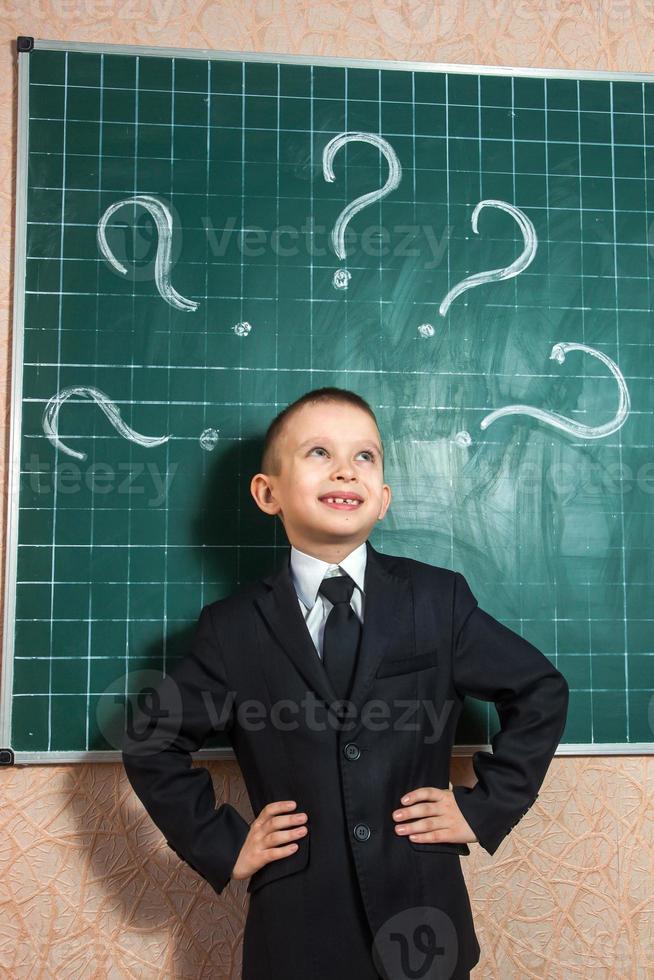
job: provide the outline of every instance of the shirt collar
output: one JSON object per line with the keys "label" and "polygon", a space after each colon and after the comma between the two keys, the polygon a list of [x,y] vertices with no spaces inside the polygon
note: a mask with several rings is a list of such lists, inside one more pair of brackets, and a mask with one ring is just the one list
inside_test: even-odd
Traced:
{"label": "shirt collar", "polygon": [[367,556],[366,542],[364,541],[337,564],[332,564],[309,555],[292,546],[290,554],[290,568],[294,586],[299,597],[307,608],[312,608],[316,601],[319,587],[327,571],[339,567],[349,575],[363,594],[364,579]]}

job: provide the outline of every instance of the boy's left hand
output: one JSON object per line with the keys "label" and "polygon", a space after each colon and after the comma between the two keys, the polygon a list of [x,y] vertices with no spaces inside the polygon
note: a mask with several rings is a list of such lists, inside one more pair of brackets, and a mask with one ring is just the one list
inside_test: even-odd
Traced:
{"label": "boy's left hand", "polygon": [[[412,790],[403,797],[398,810],[394,811],[392,815],[395,823],[395,833],[399,836],[404,836],[418,843],[435,843],[444,842],[463,843],[478,842],[474,832],[461,813],[452,790],[427,786]],[[403,802],[408,796],[408,802]]]}

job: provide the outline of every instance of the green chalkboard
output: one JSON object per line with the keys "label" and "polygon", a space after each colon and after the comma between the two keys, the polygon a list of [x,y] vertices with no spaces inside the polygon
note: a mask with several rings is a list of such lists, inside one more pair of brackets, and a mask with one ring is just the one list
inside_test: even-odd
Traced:
{"label": "green chalkboard", "polygon": [[[183,656],[201,606],[274,569],[287,545],[281,525],[260,513],[248,492],[266,426],[280,409],[308,389],[331,384],[353,389],[368,400],[379,418],[394,503],[370,540],[379,550],[461,570],[484,609],[539,647],[563,672],[572,688],[568,724],[559,752],[652,752],[654,676],[654,358],[652,312],[654,173],[654,81],[651,75],[565,72],[37,43],[19,56],[20,85],[15,309],[2,742],[16,761],[116,759],[126,699],[139,679]],[[457,752],[489,743],[498,723],[493,705],[468,702],[457,735]],[[216,741],[208,749],[229,754],[229,743]]]}

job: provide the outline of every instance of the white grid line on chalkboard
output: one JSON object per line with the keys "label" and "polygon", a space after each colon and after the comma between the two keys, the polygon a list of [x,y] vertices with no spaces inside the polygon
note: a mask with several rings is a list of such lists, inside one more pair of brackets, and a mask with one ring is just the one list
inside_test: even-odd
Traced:
{"label": "white grid line on chalkboard", "polygon": [[[581,267],[584,268],[583,260],[584,214],[582,207],[583,195],[581,141],[577,147],[577,153],[579,164],[579,178],[578,182],[579,194],[579,209],[581,258]],[[581,279],[581,322],[582,342],[586,344],[585,320],[586,304],[584,275]],[[592,704],[593,695],[592,690],[593,683],[592,678],[593,663],[592,658],[592,634],[589,622],[587,633],[589,648],[589,669],[591,678],[590,682],[591,690],[590,695]],[[579,136],[581,136],[581,106],[579,81],[576,84],[577,106],[577,123]],[[586,586],[586,604],[588,613],[590,602],[590,591]],[[591,707],[591,720],[594,716],[594,707]],[[585,538],[588,542],[588,534]]]}
{"label": "white grid line on chalkboard", "polygon": [[[310,377],[312,380],[313,356],[313,291],[313,264],[311,264],[309,279],[309,345]],[[279,306],[275,303],[275,408],[277,408],[279,397],[278,385],[279,371],[279,345],[280,329]],[[281,115],[281,74],[279,64],[277,70],[277,122],[279,127]],[[276,222],[278,228],[280,221],[280,196],[279,167],[276,169]],[[280,284],[279,254],[275,254],[275,275],[276,295],[279,295]],[[275,547],[279,545],[280,523],[279,519],[273,518],[273,538]],[[313,131],[313,67],[310,71],[311,96],[310,109],[310,127]],[[313,227],[313,185],[311,185],[310,198],[311,227]],[[313,172],[313,132],[311,133],[310,156],[311,171]],[[278,128],[276,139],[276,147],[278,160],[280,153],[280,133]],[[313,387],[311,379],[309,388]]]}
{"label": "white grid line on chalkboard", "polygon": [[[63,260],[57,257],[51,256],[27,256],[27,261],[36,263],[46,262],[66,262],[84,264],[89,264],[102,267],[105,264],[102,259],[98,259],[91,257],[86,258],[78,257],[65,257]],[[569,274],[572,278],[597,279],[600,275],[583,272]],[[59,291],[34,290],[30,289],[25,292],[31,295],[46,295],[51,294],[59,295]],[[642,280],[649,280],[650,276],[637,274],[631,275],[621,275],[621,279]],[[183,263],[190,267],[205,265],[199,260],[188,259]],[[621,245],[630,245],[634,247],[648,248],[648,246],[642,243],[630,243],[622,242]],[[216,268],[224,267],[229,268],[236,264],[231,262],[221,263],[215,263]],[[298,264],[297,267],[310,270],[316,263],[312,263],[309,265]],[[539,278],[541,274],[524,272],[522,276],[531,276],[535,278]],[[383,270],[393,271],[393,267],[387,266],[382,263],[379,267]],[[598,243],[600,247],[605,248],[614,247],[607,243]],[[81,293],[75,289],[74,295],[94,295],[91,293]],[[262,263],[263,266],[271,266],[279,262],[273,263],[272,261],[267,263]],[[330,268],[326,263],[322,268]],[[487,238],[486,241],[493,241],[493,238]],[[225,294],[222,293],[219,295],[224,298]],[[573,241],[568,244],[578,244]],[[64,289],[63,294],[67,294]],[[125,295],[123,294],[113,294],[116,295]],[[361,265],[360,268],[366,268]],[[248,294],[252,297],[252,293]]]}
{"label": "white grid line on chalkboard", "polygon": [[[613,251],[614,281],[616,301],[615,320],[615,330],[617,358],[617,363],[621,364],[620,347],[620,330],[618,317],[620,292],[619,287],[617,245],[617,227],[616,204],[614,122],[613,111],[614,83],[610,81],[609,86],[610,110],[612,179],[612,190],[614,245]],[[624,680],[625,693],[630,690],[629,677],[628,637],[627,616],[627,597],[625,580],[626,570],[625,531],[624,506],[619,507],[620,518],[622,577],[623,581],[622,592],[624,661]],[[618,430],[618,445],[619,463],[621,470],[623,465],[623,434],[622,427]],[[625,695],[626,731],[630,730],[630,698]],[[591,648],[589,653],[591,676],[592,680],[593,661]],[[591,692],[591,702],[594,696]]]}
{"label": "white grid line on chalkboard", "polygon": [[[550,274],[551,264],[550,239],[551,218],[550,211],[550,187],[549,146],[550,146],[548,130],[549,125],[548,88],[545,84],[544,92],[545,162],[546,196],[545,204],[547,236],[547,293],[551,305],[551,278]],[[554,599],[554,664],[558,665],[559,649],[558,624],[558,600],[555,592]]]}
{"label": "white grid line on chalkboard", "polygon": [[[205,149],[206,155],[205,180],[205,213],[209,215],[209,190],[211,163],[211,143],[209,125],[212,108],[211,74],[212,62],[208,59],[207,64],[206,93],[207,107],[206,125],[207,129]],[[203,311],[204,323],[204,355],[203,361],[206,365],[209,360],[208,344],[209,330],[209,307],[205,302]],[[204,294],[208,294],[209,262],[209,240],[208,235],[205,242],[205,271]],[[200,596],[201,609],[206,603],[205,586],[206,568],[203,552],[201,569],[202,573],[202,582]],[[205,407],[205,411],[203,415],[203,425],[205,429],[208,425],[206,408],[208,407],[207,400],[207,372],[203,372],[203,400]],[[206,483],[208,459],[203,455],[202,462],[202,481]]]}
{"label": "white grid line on chalkboard", "polygon": [[[349,93],[349,72],[346,71],[344,75],[344,132],[350,132],[349,113],[350,104]],[[343,168],[344,196],[344,201],[350,201],[350,196],[348,192],[349,174],[349,144],[345,144],[343,148],[343,156],[344,164]],[[350,296],[348,291],[344,294],[343,311],[343,316],[345,340],[347,350],[348,333],[349,325],[349,314]],[[349,387],[349,372],[346,371],[345,378],[345,387]]]}
{"label": "white grid line on chalkboard", "polygon": [[[378,316],[379,324],[379,332],[377,336],[377,343],[381,346],[383,342],[381,330],[383,307],[381,301],[383,290],[383,261],[380,253],[378,265],[379,300],[380,299]],[[377,71],[378,99],[378,132],[382,134],[382,83],[381,70]],[[413,147],[412,166],[412,181],[414,188],[416,179],[415,170],[415,106],[412,106],[412,143]],[[378,226],[383,226],[383,200],[377,200]],[[383,178],[382,155],[378,156],[378,173],[379,187],[383,187]],[[414,198],[413,209],[415,223],[415,200]],[[414,78],[412,74],[412,88],[414,85]]]}
{"label": "white grid line on chalkboard", "polygon": [[[315,298],[314,263],[310,262],[309,278],[309,390],[313,390],[315,386],[314,375],[314,302]],[[314,110],[315,103],[314,94],[314,69],[312,64],[310,68],[310,144],[309,149],[310,171],[313,175],[315,164],[314,156],[315,134],[314,129],[315,125]],[[310,225],[313,232],[315,225],[315,200],[314,185],[313,180],[310,184],[309,195]],[[279,398],[278,383],[279,374],[276,372],[275,385],[275,399],[277,404]],[[279,529],[278,521],[275,521],[275,542],[277,545]],[[276,328],[279,332],[279,310],[276,306]],[[277,213],[279,216],[279,168],[278,172],[278,184]],[[279,150],[280,143],[278,134],[277,146]],[[277,286],[280,280],[277,278]]]}
{"label": "white grid line on chalkboard", "polygon": [[[643,135],[642,144],[642,173],[647,176],[647,143],[646,124],[645,101],[645,92],[644,85],[641,89],[642,119],[642,131]],[[652,213],[650,209],[649,192],[649,181],[646,177],[644,184],[645,208],[643,216],[645,225],[644,230],[644,241],[649,242],[650,247],[652,245],[648,220],[648,216]],[[648,285],[649,307],[652,308],[651,277]]]}
{"label": "white grid line on chalkboard", "polygon": [[[164,520],[164,595],[162,615],[162,656],[164,673],[168,672],[168,629],[169,607],[168,560],[169,550],[169,527],[170,515],[169,508],[166,506]],[[169,195],[172,200],[174,173],[173,168],[174,158],[175,108],[176,78],[176,61],[174,57],[171,62],[170,125],[170,176]],[[171,307],[167,306],[165,312],[167,319],[167,337],[168,343],[166,361],[168,368],[166,376],[167,382],[166,432],[171,432],[171,410],[170,406],[171,390]],[[165,443],[165,466],[166,472],[170,472],[170,439]],[[139,153],[135,153],[135,194],[138,190],[136,166]],[[128,646],[128,618],[126,625],[126,650]],[[138,74],[141,60],[136,59]],[[139,97],[138,93],[136,99],[138,105]]]}
{"label": "white grid line on chalkboard", "polygon": [[[91,296],[95,294],[81,291],[58,292],[52,291],[34,291],[26,290],[26,295],[55,296]],[[223,293],[204,297],[208,299],[237,300],[241,297],[231,294]],[[642,307],[619,307],[619,312],[649,313],[650,309]],[[591,308],[596,312],[617,312],[614,306],[605,307],[598,304]],[[549,310],[578,310],[582,308],[574,305],[561,307],[551,304]],[[316,304],[333,304],[338,303],[338,299],[327,299],[317,298],[312,301]],[[514,308],[513,304],[488,303],[488,308]],[[250,300],[272,301],[275,297],[251,295]],[[105,292],[102,297],[126,298],[125,294]],[[388,306],[395,301],[381,299],[379,305]],[[366,300],[352,300],[351,305],[366,304]],[[630,280],[639,281],[638,277],[623,277]],[[589,277],[596,278],[599,282],[604,277]],[[308,300],[300,300],[297,302],[308,302]],[[360,268],[352,264],[353,269]],[[577,278],[573,276],[564,278]],[[221,369],[209,367],[209,369]]]}
{"label": "white grid line on chalkboard", "polygon": [[[584,212],[602,214],[614,214],[638,214],[640,209],[626,208],[607,208],[593,207],[591,208],[581,208]],[[581,209],[575,208],[551,206],[548,208],[536,205],[529,205],[531,211],[547,211],[568,213],[573,210],[576,214]],[[27,225],[60,227],[57,221],[36,220],[28,220]],[[74,221],[68,221],[68,227],[96,228],[95,224],[90,222]],[[234,230],[245,231],[252,230],[245,226],[240,228],[226,226],[222,228],[218,226],[213,230]],[[195,226],[189,226],[189,230],[206,231],[206,229]],[[296,200],[296,198],[282,196],[281,200]],[[508,172],[497,171],[500,176],[507,176]],[[553,242],[566,241],[565,239],[554,239]],[[52,190],[62,191],[57,186]],[[406,201],[400,201],[400,203],[411,203]],[[599,242],[593,244],[608,244]],[[443,207],[443,202],[438,206]],[[117,191],[112,193],[121,194]],[[545,174],[541,176],[549,176]]]}
{"label": "white grid line on chalkboard", "polygon": [[[103,172],[104,114],[104,53],[100,58],[99,126],[98,131],[98,184],[96,189],[98,214],[102,213],[101,203],[102,199]],[[92,647],[93,634],[90,621],[87,633],[87,687],[85,747],[88,751],[90,743],[90,730],[89,726],[90,706]],[[96,269],[95,337],[94,361],[97,365],[98,359],[98,347],[100,332],[100,265]],[[92,552],[95,546],[95,519],[96,507],[91,506],[91,517],[90,538]],[[93,589],[89,587],[88,600],[89,620],[93,614]],[[97,438],[97,416],[93,416],[93,439]]]}
{"label": "white grid line on chalkboard", "polygon": [[[452,143],[478,143],[507,144],[517,146],[540,146],[543,140],[527,137],[517,137],[513,140],[507,137],[470,135],[445,135],[423,133],[416,130],[416,136],[427,145],[442,143],[448,138]],[[272,133],[290,136],[304,135],[324,138],[337,135],[339,131],[333,129],[317,131],[295,129],[252,127],[240,131],[245,134],[256,133]],[[555,145],[572,149],[578,146],[591,149],[605,148],[611,145],[601,140],[561,139],[551,141]],[[385,138],[406,141],[411,139],[411,133],[388,130],[380,127],[380,132]],[[34,148],[30,153],[35,157],[62,157],[62,152],[57,149],[45,150]],[[97,159],[97,154],[86,151],[71,150],[66,155],[71,158]],[[618,140],[615,145],[620,149],[640,149],[643,143],[626,140]],[[209,133],[239,133],[239,127],[222,126],[209,128]],[[170,156],[157,153],[147,152],[143,158],[150,160],[169,160]],[[261,160],[248,156],[243,149],[245,161],[276,165],[277,161]],[[196,129],[200,135],[205,132],[205,127],[179,124],[176,129]],[[105,159],[123,159],[125,155],[107,152]],[[519,168],[515,171],[530,176],[539,174],[534,170],[520,170]],[[162,125],[144,122],[141,127],[145,129],[149,127],[160,129]],[[172,155],[173,162],[186,161],[193,158]],[[219,162],[227,163],[240,161],[238,157],[226,157]],[[32,122],[59,122],[57,119],[36,118]],[[366,165],[354,163],[350,169],[354,171]],[[605,174],[583,173],[584,176],[606,176]],[[421,169],[438,171],[442,168],[421,167]],[[281,160],[281,166],[288,166],[287,162]],[[105,123],[105,129],[109,129],[111,123]],[[646,146],[652,146],[645,141]],[[85,121],[79,120],[80,125]]]}
{"label": "white grid line on chalkboard", "polygon": [[[431,376],[459,376],[460,372],[444,369],[432,371],[413,369],[409,373],[398,369],[388,371],[388,375]],[[495,376],[503,378],[521,377],[532,378],[552,378],[559,377],[555,370],[534,372],[495,372]],[[166,404],[157,399],[141,399],[137,402],[118,397],[112,400],[118,405],[133,405]],[[159,366],[159,370],[167,370],[174,368],[184,371],[196,371],[201,369],[182,364]],[[203,400],[179,399],[171,399],[171,404],[180,405],[205,405]],[[24,403],[45,404],[49,400],[45,397],[25,396]],[[232,406],[239,407],[239,400],[219,402],[211,401],[205,404],[225,407]],[[238,368],[238,370],[245,371],[253,370],[259,373],[271,372],[273,368],[270,366],[253,368]],[[376,374],[375,369],[353,368],[351,373],[360,374]],[[66,401],[70,404],[87,404],[87,399],[71,397]],[[611,384],[611,378],[606,375],[596,374],[594,380]],[[588,377],[587,373],[575,373],[571,372],[566,376],[571,379],[578,378],[583,379]],[[485,378],[485,372],[470,370],[466,376]],[[303,372],[305,368],[279,368],[288,373]],[[644,375],[625,374],[628,379],[647,379]],[[429,410],[431,406],[401,406]],[[330,369],[315,368],[318,373],[329,373]],[[131,365],[112,365],[120,369],[127,369]],[[219,368],[213,367],[213,371],[230,371],[225,367]],[[69,366],[66,362],[60,361],[61,366]],[[40,366],[47,366],[47,362],[39,362]],[[254,401],[247,403],[254,405],[261,404]],[[42,439],[40,432],[36,437]],[[56,363],[49,366],[57,367]],[[615,312],[613,309],[606,312]]]}
{"label": "white grid line on chalkboard", "polygon": [[[516,188],[516,149],[515,126],[515,79],[511,76],[511,118],[512,180],[512,199],[515,203],[518,199]],[[515,277],[512,282],[513,294],[513,304],[514,312],[518,307],[517,280]],[[524,628],[524,618],[522,615],[522,600],[520,603],[520,632],[522,635]],[[523,560],[522,547],[519,543],[520,556],[519,560],[521,569]]]}
{"label": "white grid line on chalkboard", "polygon": [[[64,119],[62,177],[59,248],[60,256],[64,255],[65,204],[66,182],[66,113],[68,101],[67,81],[68,77],[68,53],[64,57]],[[47,735],[48,741],[47,750],[51,752],[52,738],[52,689],[53,685],[52,670],[52,662],[49,666],[48,689],[48,724]],[[58,316],[57,361],[61,359],[61,335],[63,308],[63,296],[60,295],[58,305]],[[52,547],[50,609],[53,617],[54,611],[55,547]],[[53,545],[56,535],[57,507],[57,484],[55,480],[54,493],[53,520]],[[63,288],[64,264],[60,261],[59,274],[60,292]],[[53,633],[51,625],[49,638],[50,644],[50,656],[53,656]],[[60,368],[57,364],[57,391],[60,387]]]}
{"label": "white grid line on chalkboard", "polygon": [[[447,104],[455,108],[472,108],[469,103],[430,101],[416,100],[415,104],[419,106],[443,106]],[[106,85],[103,90],[110,92],[123,92],[134,93],[135,89],[128,86],[116,86]],[[63,88],[62,83],[50,82],[31,82],[33,88]],[[223,91],[217,90],[210,94],[226,98],[240,98],[239,94],[232,91]],[[520,104],[516,107],[526,111],[538,113],[545,112],[545,108]],[[597,115],[609,115],[610,109],[584,108],[581,112],[588,112]],[[506,109],[504,104],[480,101],[482,108],[497,109]],[[69,84],[68,89],[96,90],[98,85]],[[615,112],[615,116],[641,116],[640,112],[622,109]],[[395,105],[408,105],[408,100],[384,98],[384,104]],[[276,96],[258,92],[246,94],[248,98],[272,99]],[[159,94],[169,94],[166,89],[146,88],[139,88],[140,92]],[[564,113],[577,114],[578,108],[567,109],[561,106],[549,111]],[[306,99],[305,95],[298,96],[283,94],[280,99],[302,101]],[[322,96],[314,101],[320,102],[340,102],[341,98]],[[178,90],[178,94],[203,95],[206,93],[195,90]],[[378,101],[369,99],[362,99],[352,95],[348,101],[365,103]],[[646,85],[654,84],[654,82],[640,82],[643,92]],[[643,114],[646,118],[654,114],[643,109]],[[117,123],[130,121],[126,119],[111,121]],[[376,69],[381,73],[382,69]]]}
{"label": "white grid line on chalkboard", "polygon": [[[494,173],[506,176],[510,175],[536,177],[546,177],[547,173],[535,169],[530,171],[517,169],[513,171],[500,170],[493,171]],[[579,176],[583,179],[602,180],[609,181],[610,177],[602,174],[585,172],[578,174],[569,174],[563,175],[570,178]],[[415,167],[416,173],[446,174],[446,169],[437,167],[423,167]],[[77,187],[68,185],[68,190],[77,193],[94,193],[96,189],[87,187]],[[620,175],[617,179],[624,181],[642,182],[646,184],[646,178],[627,175]],[[57,185],[50,186],[34,186],[33,190],[56,191],[61,191],[61,187]],[[185,190],[183,196],[192,197],[205,197],[205,193]],[[55,153],[41,153],[33,150],[32,156],[53,157],[62,155]],[[281,193],[280,200],[301,200],[301,197]],[[118,194],[131,193],[120,188],[109,188],[104,191]],[[218,200],[229,195],[221,194],[217,192],[208,194],[210,199],[214,198]],[[403,198],[398,193],[394,200],[409,204],[416,202]],[[88,154],[67,153],[68,158],[76,157],[87,158]],[[153,156],[148,156],[147,160],[169,160],[169,157]],[[639,144],[623,144],[624,148],[637,149],[641,148]],[[251,193],[249,196],[255,199],[259,198],[267,199],[267,195]],[[106,154],[103,159],[122,159],[122,157]],[[586,210],[604,211],[610,209],[595,207]],[[472,174],[476,171],[471,171],[461,168],[458,172]],[[618,209],[626,212],[640,210],[633,208]],[[239,163],[237,159],[222,162],[231,163]],[[470,142],[480,142],[481,140],[466,139]],[[538,205],[531,205],[530,207],[541,209]],[[185,158],[175,158],[175,163]],[[277,165],[273,163],[265,163],[272,167]],[[358,166],[354,165],[351,169],[355,170]],[[288,166],[281,163],[279,167]],[[567,207],[559,210],[569,210]],[[427,137],[420,136],[420,140]],[[246,162],[255,162],[246,159]],[[570,142],[570,146],[576,145]],[[97,159],[93,155],[91,159]]]}
{"label": "white grid line on chalkboard", "polygon": [[[246,114],[246,63],[243,61],[241,68],[241,118],[243,123],[241,135],[241,227],[245,227],[245,172],[246,164],[245,141],[246,128],[245,124]],[[241,251],[240,263],[241,267],[240,314],[238,323],[243,324],[244,320],[244,288],[245,266],[243,251]],[[238,431],[242,431],[242,381],[243,373],[241,369],[238,373]],[[239,581],[241,577],[241,552],[239,547],[236,556],[236,573]],[[241,457],[240,452],[238,456],[237,473],[238,486],[242,486]],[[237,496],[237,526],[241,527],[241,519],[240,496]],[[239,367],[243,368],[243,348],[239,345]]]}
{"label": "white grid line on chalkboard", "polygon": [[[446,224],[448,236],[452,227],[450,203],[451,194],[450,189],[450,136],[449,129],[450,111],[449,88],[449,76],[445,75],[445,116],[446,190]],[[451,262],[450,249],[446,248],[446,269],[447,269],[446,283],[448,290],[451,285]],[[451,526],[449,537],[449,554],[448,559],[452,567],[454,551],[454,528]],[[448,349],[451,345],[451,320],[447,318],[447,337]],[[480,151],[480,166],[479,171],[480,193],[482,197],[482,185],[483,179],[481,165],[481,148]],[[450,475],[450,494],[453,490],[452,479]],[[488,716],[486,712],[485,722],[486,728],[488,724]],[[450,445],[450,461],[452,456],[453,449]],[[479,80],[476,86],[479,92]],[[450,474],[452,471],[452,466],[450,462]]]}
{"label": "white grid line on chalkboard", "polygon": [[[512,173],[511,171],[512,181],[513,201],[517,203],[518,197],[516,187],[516,149],[515,126],[515,78],[511,76],[511,122],[512,134],[511,139],[512,161]],[[514,296],[514,307],[517,311],[518,303],[517,287],[518,283],[517,278],[514,278],[512,284]]]}
{"label": "white grid line on chalkboard", "polygon": [[[31,361],[25,360],[25,366],[38,367],[55,367],[55,362],[45,360]],[[118,370],[124,369],[126,365],[104,362],[98,359],[94,364],[94,368],[114,368]],[[61,365],[67,367],[83,367],[88,368],[88,363],[69,360],[61,360]],[[168,369],[160,365],[150,365],[146,363],[135,365],[142,369],[155,370]],[[647,309],[642,308],[620,309],[621,313],[649,313]],[[642,347],[643,343],[636,341],[622,341],[622,347]],[[265,372],[275,370],[272,366],[260,366],[246,370]],[[200,370],[199,367],[186,364],[174,365],[170,367],[178,367],[184,370]],[[629,379],[648,378],[648,375],[641,375],[631,372],[624,375]],[[206,336],[205,330],[188,331],[188,336]],[[412,368],[409,375],[432,374],[441,372],[422,372],[416,369]],[[612,345],[602,341],[597,344],[599,349],[611,349]],[[217,365],[213,365],[210,370],[217,371],[226,371],[230,368]],[[512,305],[494,304],[493,308],[499,309],[508,308],[513,309]],[[30,327],[29,330],[38,334],[43,332],[41,327]],[[521,372],[510,372],[503,375],[509,377],[519,377]],[[296,368],[287,368],[279,367],[280,372],[284,370],[290,371],[299,370]],[[366,373],[366,369],[352,369],[354,373]],[[555,376],[551,373],[546,373],[539,376],[550,377]],[[605,308],[603,312],[614,312],[613,308]],[[528,377],[535,377],[539,374],[529,373]],[[218,331],[226,336],[230,331]],[[64,328],[63,332],[70,331],[73,328]],[[163,331],[155,330],[153,336]],[[273,400],[272,405],[277,405],[280,403]],[[603,308],[592,308],[601,312]],[[579,308],[566,307],[567,310]],[[529,310],[529,305],[522,308]],[[551,307],[552,310],[557,310],[557,307]],[[497,375],[502,377],[502,371]],[[146,399],[142,404],[148,404]],[[390,375],[395,372],[389,371]]]}
{"label": "white grid line on chalkboard", "polygon": [[[132,196],[136,197],[138,193],[138,166],[141,122],[139,110],[140,64],[140,58],[136,56],[134,66],[135,95],[134,104],[134,159],[132,171]],[[128,548],[128,555],[126,585],[126,609],[124,629],[123,664],[126,677],[128,673],[130,660],[129,641],[129,626],[131,619],[131,559],[132,549]],[[133,279],[131,295],[132,320],[133,322],[136,305],[136,284]],[[166,615],[167,587],[166,581],[167,576],[164,570],[163,603],[163,618],[165,623]],[[132,509],[128,508],[127,528],[128,546],[131,545]],[[130,372],[130,398],[134,398],[134,364],[132,355],[132,362]],[[166,630],[163,630],[162,644],[163,652],[163,668],[165,673],[166,665]],[[136,253],[136,224],[134,219],[137,207],[133,206],[133,248]],[[130,467],[133,461],[132,444],[130,440],[128,450]],[[167,534],[168,514],[167,509],[164,518],[164,538]],[[164,555],[167,556],[167,549],[164,545]],[[166,471],[170,467],[166,459]]]}

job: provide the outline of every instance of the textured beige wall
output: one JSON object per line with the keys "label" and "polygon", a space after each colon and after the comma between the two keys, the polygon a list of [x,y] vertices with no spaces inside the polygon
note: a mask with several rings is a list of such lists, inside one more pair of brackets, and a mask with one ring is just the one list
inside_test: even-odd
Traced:
{"label": "textured beige wall", "polygon": [[[134,797],[120,764],[16,767],[0,774],[0,975],[13,978],[239,978],[241,939],[247,905],[246,882],[232,882],[220,898],[173,854]],[[654,71],[654,0],[358,0],[262,0],[258,2],[161,0],[0,0],[0,255],[5,273],[0,290],[2,445],[2,523],[4,531],[11,343],[11,268],[16,77],[12,42],[19,33],[43,38],[476,64]],[[537,802],[492,859],[476,845],[462,862],[470,890],[483,955],[475,978],[561,980],[572,978],[654,978],[654,757],[555,758]],[[210,763],[218,799],[230,800],[248,820],[253,817],[236,762]],[[470,781],[466,760],[456,760],[452,782]]]}

